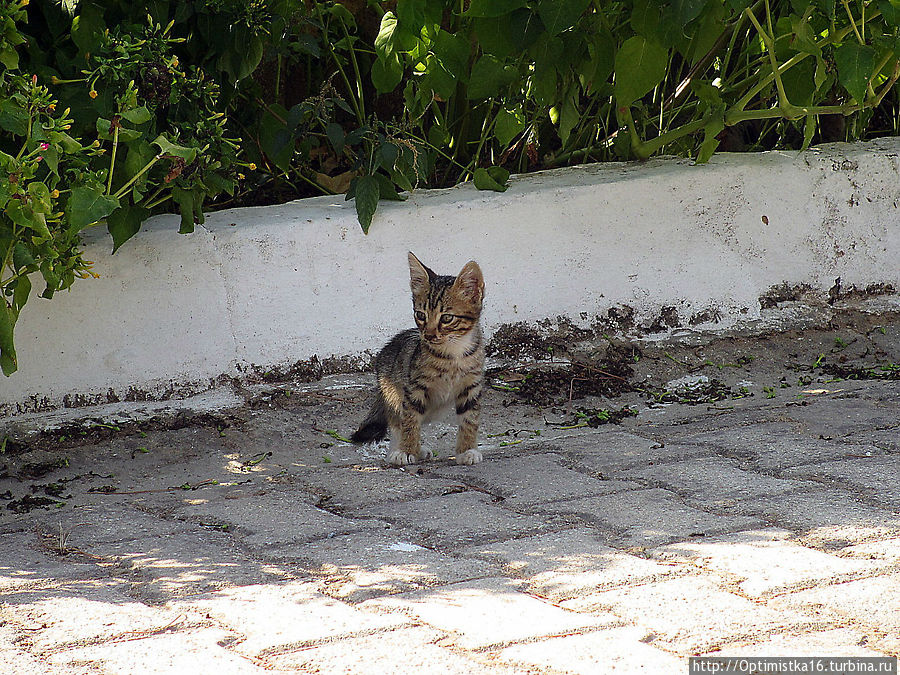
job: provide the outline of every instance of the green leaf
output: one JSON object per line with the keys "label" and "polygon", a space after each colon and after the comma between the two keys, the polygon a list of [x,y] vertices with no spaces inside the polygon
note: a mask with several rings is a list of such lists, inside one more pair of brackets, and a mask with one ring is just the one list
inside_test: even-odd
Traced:
{"label": "green leaf", "polygon": [[203,223],[204,219],[202,208],[204,193],[200,188],[195,188],[191,190],[178,187],[172,187],[172,199],[178,205],[181,216],[181,224],[179,230],[179,234],[189,234],[193,232],[195,223]]}
{"label": "green leaf", "polygon": [[504,192],[508,187],[506,183],[509,177],[509,172],[504,168],[497,166],[493,166],[486,168],[480,168],[476,169],[473,175],[473,181],[476,188],[480,190],[490,190],[500,192]]}
{"label": "green leaf", "polygon": [[152,142],[160,148],[162,154],[180,157],[188,163],[193,162],[197,154],[197,149],[180,146],[169,141],[164,135],[161,134]]}
{"label": "green leaf", "polygon": [[42,151],[42,155],[46,164],[51,171],[58,176],[59,174],[58,166],[59,162],[59,152],[55,146],[52,145]]}
{"label": "green leaf", "polygon": [[683,28],[678,24],[674,8],[670,5],[661,5],[658,0],[635,0],[631,16],[631,25],[635,32],[647,39],[668,47],[674,46],[683,35]]}
{"label": "green leaf", "polygon": [[152,115],[148,109],[144,106],[142,106],[120,113],[122,117],[133,124],[138,125],[144,124],[152,119]]}
{"label": "green leaf", "polygon": [[699,16],[706,6],[708,0],[673,0],[672,5],[678,24],[682,29]]}
{"label": "green leaf", "polygon": [[102,42],[106,26],[103,20],[102,10],[92,3],[88,2],[81,2],[81,13],[73,19],[71,30],[72,39],[82,54],[95,52]]}
{"label": "green leaf", "polygon": [[426,58],[424,74],[421,76],[422,86],[432,91],[441,100],[446,101],[454,95],[457,83],[456,78],[448,71],[443,66],[434,56],[429,54]]}
{"label": "green leaf", "polygon": [[386,93],[391,91],[402,81],[403,69],[398,55],[393,53],[385,57],[379,55],[372,64],[370,74],[372,82],[376,89],[380,93]]}
{"label": "green leaf", "polygon": [[0,62],[8,69],[12,70],[18,68],[19,62],[18,54],[12,46],[6,45],[0,50]]}
{"label": "green leaf", "polygon": [[561,109],[559,119],[559,135],[564,147],[571,133],[577,124],[580,118],[580,113],[578,108],[576,91],[572,90],[564,98]]}
{"label": "green leaf", "polygon": [[116,210],[107,217],[107,229],[113,240],[113,248],[111,252],[115,253],[123,244],[140,230],[142,224],[150,215],[149,209],[138,206],[126,205]]}
{"label": "green leaf", "polygon": [[547,63],[536,63],[534,69],[531,82],[531,86],[532,94],[537,104],[543,107],[551,106],[556,102],[557,94],[557,70],[551,61]]}
{"label": "green leaf", "polygon": [[[819,7],[823,14],[829,21],[835,21],[836,4],[836,0],[815,0],[815,4]],[[897,0],[879,0],[879,7],[884,10],[883,4],[893,3]],[[750,0],[746,0],[748,7],[751,3]],[[885,18],[890,24],[890,21],[885,14]]]}
{"label": "green leaf", "polygon": [[119,205],[118,199],[112,195],[105,195],[99,190],[88,187],[78,187],[73,188],[65,209],[69,224],[70,233],[76,233],[98,222],[114,211]]}
{"label": "green leaf", "polygon": [[380,57],[384,57],[394,54],[396,46],[395,45],[394,35],[398,25],[398,20],[395,14],[391,11],[387,11],[382,17],[380,27],[374,43],[376,54]]}
{"label": "green leaf", "polygon": [[250,75],[257,67],[262,59],[264,48],[264,43],[261,37],[251,33],[247,27],[240,27],[234,31],[232,47],[222,53],[216,63],[217,67],[227,73],[233,81],[239,81]]}
{"label": "green leaf", "polygon": [[471,0],[469,7],[463,14],[470,17],[491,18],[500,17],[510,13],[514,10],[526,6],[528,0]]}
{"label": "green leaf", "polygon": [[511,83],[516,78],[516,70],[510,66],[505,65],[497,59],[489,55],[483,55],[474,65],[471,74],[467,93],[467,97],[471,100],[491,98],[499,94],[501,89]]}
{"label": "green leaf", "polygon": [[18,272],[25,268],[32,266],[36,266],[36,262],[30,250],[23,242],[20,242],[15,245],[13,252],[13,264],[16,271]]}
{"label": "green leaf", "polygon": [[466,38],[460,35],[455,35],[440,29],[436,37],[432,48],[435,56],[443,67],[457,79],[464,79],[468,74],[468,64],[470,52],[470,43]]}
{"label": "green leaf", "polygon": [[[114,129],[111,121],[103,118],[97,118],[96,123],[96,129],[99,140],[112,140],[114,137]],[[137,139],[143,136],[143,133],[120,126],[118,132],[118,141],[123,142],[129,142]]]}
{"label": "green leaf", "polygon": [[386,175],[378,173],[375,177],[378,183],[379,189],[379,198],[394,201],[405,201],[407,196],[399,194],[393,182]]}
{"label": "green leaf", "polygon": [[556,35],[574,26],[580,17],[591,4],[591,0],[539,0],[537,4],[537,11],[548,32],[552,35]]}
{"label": "green leaf", "polygon": [[834,57],[838,70],[838,80],[857,103],[862,104],[865,99],[868,83],[874,69],[876,52],[873,47],[860,45],[857,43],[848,41],[837,48],[834,53]]}
{"label": "green leaf", "polygon": [[645,95],[661,82],[665,74],[668,54],[666,49],[639,36],[635,36],[625,41],[617,53],[615,59],[615,93],[618,106],[628,106]]}
{"label": "green leaf", "polygon": [[415,31],[420,31],[425,21],[425,16],[426,0],[397,0],[396,6],[398,19],[405,28]]}
{"label": "green leaf", "polygon": [[26,304],[32,288],[31,281],[27,275],[23,275],[16,280],[13,295],[13,306],[18,312]]}
{"label": "green leaf", "polygon": [[334,122],[329,122],[326,127],[326,135],[336,153],[339,154],[343,151],[346,135],[342,127],[338,124]]}
{"label": "green leaf", "polygon": [[366,175],[355,178],[355,205],[359,222],[364,233],[368,233],[374,215],[376,211],[380,194],[380,188],[378,179],[374,176],[370,175]]}
{"label": "green leaf", "polygon": [[33,230],[38,236],[50,240],[52,236],[46,224],[45,214],[41,213],[36,213],[30,205],[26,204],[21,199],[12,199],[7,205],[5,212],[8,217],[16,224]]}
{"label": "green leaf", "polygon": [[49,214],[52,210],[52,206],[49,188],[43,182],[37,181],[32,181],[28,186],[28,192],[31,199],[32,208],[36,213]]}
{"label": "green leaf", "polygon": [[477,18],[472,22],[478,39],[478,43],[483,53],[493,55],[500,58],[505,58],[514,54],[520,46],[510,35],[508,28],[508,17],[500,18]]}
{"label": "green leaf", "polygon": [[27,110],[10,98],[4,98],[0,100],[0,127],[15,135],[23,136],[27,135],[28,131],[30,117]]}
{"label": "green leaf", "polygon": [[704,140],[701,145],[695,160],[697,164],[707,163],[719,145],[718,135],[725,129],[724,118],[724,105],[721,110],[723,114],[712,119],[708,122],[704,128]]}
{"label": "green leaf", "polygon": [[388,142],[382,142],[379,146],[376,152],[376,158],[380,166],[386,170],[391,171],[395,165],[399,155],[399,149],[395,144]]}
{"label": "green leaf", "polygon": [[521,111],[521,106],[511,109],[502,106],[495,117],[494,132],[502,148],[506,148],[511,142],[526,126],[525,118]]}
{"label": "green leaf", "polygon": [[[129,178],[134,176],[140,172],[147,164],[153,160],[156,155],[155,150],[147,141],[142,140],[127,144],[127,151],[123,165],[125,176]],[[134,184],[134,190],[139,193],[143,193],[148,179],[148,174],[146,171]]]}
{"label": "green leaf", "polygon": [[614,69],[615,49],[615,41],[611,33],[604,28],[598,28],[588,46],[590,60],[586,63],[581,72],[583,79],[583,85],[586,92],[596,92],[599,87],[608,80]]}
{"label": "green leaf", "polygon": [[900,0],[878,0],[878,6],[886,23],[890,26],[894,28],[900,27]]}
{"label": "green leaf", "polygon": [[804,136],[801,150],[805,150],[809,148],[816,130],[817,124],[816,125],[817,115],[807,115],[804,127]]}
{"label": "green leaf", "polygon": [[17,359],[13,340],[13,336],[15,324],[18,317],[18,312],[7,304],[6,300],[0,297],[0,368],[5,376],[9,376],[17,370]]}

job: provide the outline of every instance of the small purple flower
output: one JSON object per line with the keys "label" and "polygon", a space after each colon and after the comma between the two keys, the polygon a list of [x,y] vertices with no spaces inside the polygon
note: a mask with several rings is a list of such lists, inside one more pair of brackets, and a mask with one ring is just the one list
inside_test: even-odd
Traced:
{"label": "small purple flower", "polygon": [[42,142],[39,147],[42,151],[46,150],[50,147],[48,142]]}

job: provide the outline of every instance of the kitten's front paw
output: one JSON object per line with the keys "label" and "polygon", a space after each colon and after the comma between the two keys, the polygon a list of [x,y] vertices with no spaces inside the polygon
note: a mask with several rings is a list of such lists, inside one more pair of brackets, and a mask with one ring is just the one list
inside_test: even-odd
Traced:
{"label": "kitten's front paw", "polygon": [[478,450],[473,448],[456,455],[456,463],[462,465],[472,465],[481,462],[483,458],[482,453]]}
{"label": "kitten's front paw", "polygon": [[389,453],[387,457],[387,462],[392,465],[397,466],[405,466],[410,464],[414,464],[418,462],[418,458],[416,455],[398,450],[396,450]]}

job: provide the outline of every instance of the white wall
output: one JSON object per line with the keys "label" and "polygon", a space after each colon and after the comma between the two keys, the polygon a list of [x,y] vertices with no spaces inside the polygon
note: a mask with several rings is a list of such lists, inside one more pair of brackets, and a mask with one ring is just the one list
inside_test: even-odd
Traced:
{"label": "white wall", "polygon": [[481,263],[487,283],[485,322],[489,332],[502,323],[564,316],[585,325],[614,305],[628,304],[644,320],[673,305],[684,321],[703,309],[717,308],[726,324],[759,316],[759,296],[775,285],[805,283],[824,294],[839,275],[845,286],[885,282],[900,285],[900,138],[863,144],[826,146],[806,152],[718,155],[704,166],[669,157],[641,163],[595,165],[513,177],[506,193],[478,192],[470,184],[445,190],[418,191],[405,203],[381,203],[368,237],[360,232],[352,202],[326,196],[278,206],[214,212],[193,236],[177,235],[177,216],[156,217],[113,257],[110,241],[100,228],[91,232],[86,258],[94,260],[101,279],[80,282],[49,302],[35,297],[25,309],[16,330],[20,372],[0,381],[0,416],[83,400],[198,390],[219,374],[237,374],[251,366],[285,365],[314,356],[348,355],[376,349],[395,331],[412,324],[405,251],[411,250],[439,273],[456,273],[469,258]]}

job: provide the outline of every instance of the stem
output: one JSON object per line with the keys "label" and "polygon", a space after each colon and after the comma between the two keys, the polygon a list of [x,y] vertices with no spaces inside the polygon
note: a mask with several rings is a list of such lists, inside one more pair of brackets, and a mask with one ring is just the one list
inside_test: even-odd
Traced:
{"label": "stem", "polygon": [[161,204],[170,199],[172,196],[171,192],[154,202],[152,203],[145,204],[145,208],[151,210],[160,204]]}
{"label": "stem", "polygon": [[[778,94],[780,108],[787,114],[791,111],[793,107],[789,101],[780,75],[779,66],[775,53],[775,46],[774,41],[770,35],[764,30],[750,9],[745,10],[748,17],[755,27],[766,46],[775,81]],[[771,16],[768,0],[766,0],[765,5],[768,26],[769,25],[771,29]]]}
{"label": "stem", "polygon": [[858,40],[861,45],[866,44],[862,36],[857,28],[856,23],[851,11],[847,0],[841,0],[848,17],[850,25]]}
{"label": "stem", "polygon": [[130,187],[159,160],[164,156],[162,154],[158,154],[150,161],[136,174],[113,195],[117,198],[120,198],[127,190]]}
{"label": "stem", "polygon": [[114,127],[113,136],[113,142],[107,186],[106,194],[110,195],[113,178],[113,174],[117,152],[119,129],[118,123],[116,123]]}
{"label": "stem", "polygon": [[646,159],[666,145],[680,138],[697,132],[704,128],[709,120],[709,116],[704,118],[687,123],[675,129],[670,130],[646,142],[640,142],[636,149],[633,142],[632,146],[635,150],[636,155],[641,159]]}
{"label": "stem", "polygon": [[346,26],[343,20],[339,18],[339,21],[350,51],[351,61],[356,79],[356,83],[358,104],[357,108],[359,119],[361,125],[365,125],[365,107],[364,96],[362,88],[362,79],[353,44]]}

